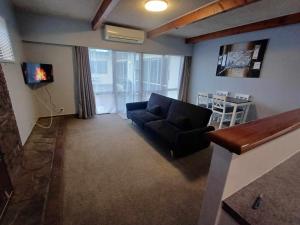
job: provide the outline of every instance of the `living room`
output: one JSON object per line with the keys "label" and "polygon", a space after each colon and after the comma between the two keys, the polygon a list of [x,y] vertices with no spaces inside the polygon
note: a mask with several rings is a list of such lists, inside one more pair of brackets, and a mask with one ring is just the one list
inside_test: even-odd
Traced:
{"label": "living room", "polygon": [[[300,41],[300,2],[296,0],[279,1],[275,0],[242,1],[226,0],[215,1],[205,0],[198,1],[160,0],[164,10],[156,12],[147,9],[149,1],[80,1],[0,0],[1,34],[10,39],[11,48],[9,61],[1,58],[1,137],[0,146],[11,182],[11,194],[5,194],[8,204],[1,202],[1,224],[206,224],[226,224],[216,220],[215,214],[209,222],[204,214],[210,187],[210,180],[213,173],[216,144],[225,148],[238,145],[221,144],[219,135],[234,132],[229,142],[244,140],[235,129],[250,129],[250,125],[263,123],[265,119],[299,108],[300,102],[300,79],[298,72]],[[290,127],[294,129],[299,122],[296,113],[259,128],[258,132],[247,133],[247,138],[268,127],[264,138],[269,140]],[[297,153],[293,151],[252,177],[236,190],[227,192],[226,199]],[[43,67],[47,78],[42,82],[35,82],[28,71],[37,66]],[[135,37],[134,43],[120,35],[116,38],[113,32],[126,32]],[[253,223],[248,217],[248,224],[269,224],[261,219]],[[285,221],[296,219],[289,214],[285,214]],[[218,97],[217,92],[225,92],[225,96]],[[232,154],[238,154],[235,146]],[[247,96],[246,100],[237,96]],[[295,148],[291,143],[287,148]],[[7,116],[10,122],[2,119]]]}

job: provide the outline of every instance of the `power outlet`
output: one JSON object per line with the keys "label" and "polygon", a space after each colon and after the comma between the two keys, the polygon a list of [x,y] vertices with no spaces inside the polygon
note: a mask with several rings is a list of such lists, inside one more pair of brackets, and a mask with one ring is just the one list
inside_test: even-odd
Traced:
{"label": "power outlet", "polygon": [[64,108],[62,106],[59,110],[60,113],[64,112]]}

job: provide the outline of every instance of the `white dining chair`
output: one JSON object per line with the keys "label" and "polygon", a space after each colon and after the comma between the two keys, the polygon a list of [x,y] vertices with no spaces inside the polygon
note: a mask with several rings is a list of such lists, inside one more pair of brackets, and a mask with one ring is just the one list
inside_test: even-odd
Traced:
{"label": "white dining chair", "polygon": [[[236,114],[236,120],[235,118],[236,123],[241,123],[243,121],[244,117],[247,117],[246,113],[248,110],[246,109],[250,106],[239,106],[237,111]],[[247,94],[237,93],[233,96],[236,97],[234,98],[241,99],[249,101],[251,99],[251,95]]]}
{"label": "white dining chair", "polygon": [[211,109],[212,108],[211,95],[212,94],[206,93],[200,93],[199,91],[197,98],[197,105],[203,107]]}
{"label": "white dining chair", "polygon": [[251,99],[251,95],[247,94],[236,93],[234,96],[236,98],[246,100],[250,100]]}
{"label": "white dining chair", "polygon": [[233,111],[232,107],[226,107],[226,100],[227,96],[213,95],[212,102],[212,114],[209,122],[210,126],[212,122],[215,118],[217,118],[217,122],[219,122],[219,129],[221,129],[223,125],[225,118],[231,118]]}
{"label": "white dining chair", "polygon": [[217,92],[216,90],[216,95],[223,96],[229,96],[229,91],[222,91],[218,90]]}

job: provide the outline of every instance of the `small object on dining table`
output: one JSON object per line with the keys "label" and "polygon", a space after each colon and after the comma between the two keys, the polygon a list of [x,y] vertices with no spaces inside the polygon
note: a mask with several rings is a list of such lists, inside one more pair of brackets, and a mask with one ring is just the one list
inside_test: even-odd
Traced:
{"label": "small object on dining table", "polygon": [[252,206],[252,209],[256,210],[257,209],[261,206],[263,194],[260,194],[255,200]]}

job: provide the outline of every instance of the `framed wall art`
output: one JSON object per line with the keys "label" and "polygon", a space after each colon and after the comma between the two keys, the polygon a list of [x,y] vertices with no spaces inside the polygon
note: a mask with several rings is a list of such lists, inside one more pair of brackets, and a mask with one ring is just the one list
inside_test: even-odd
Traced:
{"label": "framed wall art", "polygon": [[228,45],[224,45],[220,47],[217,69],[216,74],[218,76],[235,77],[256,78],[260,77],[260,73],[262,66],[263,61],[265,52],[268,44],[269,39],[262,39],[264,40],[259,40],[248,42],[232,44]]}

